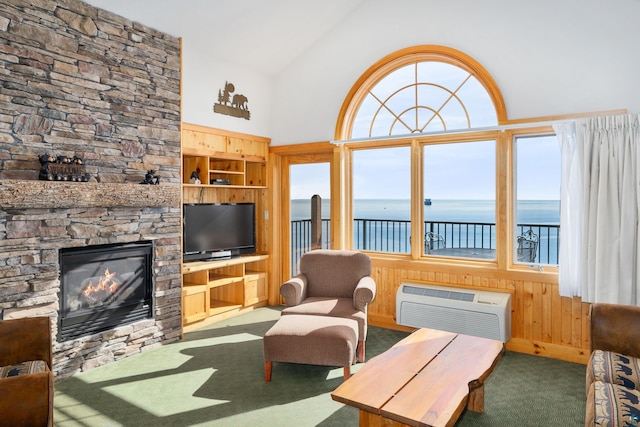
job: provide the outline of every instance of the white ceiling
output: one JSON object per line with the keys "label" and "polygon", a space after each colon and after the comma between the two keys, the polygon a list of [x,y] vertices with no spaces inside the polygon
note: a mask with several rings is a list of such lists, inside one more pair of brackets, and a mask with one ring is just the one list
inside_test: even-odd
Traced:
{"label": "white ceiling", "polygon": [[364,0],[85,0],[85,2],[166,33],[183,38],[183,45],[189,45],[190,50],[205,52],[226,62],[243,66],[267,75],[276,75],[303,53]]}

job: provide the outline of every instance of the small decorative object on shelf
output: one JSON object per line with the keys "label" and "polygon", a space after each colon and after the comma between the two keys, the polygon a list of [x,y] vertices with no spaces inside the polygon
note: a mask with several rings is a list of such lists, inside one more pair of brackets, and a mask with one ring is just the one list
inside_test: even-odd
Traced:
{"label": "small decorative object on shelf", "polygon": [[148,170],[143,181],[140,182],[140,184],[144,184],[157,185],[160,183],[160,177],[156,175],[155,170]]}
{"label": "small decorative object on shelf", "polygon": [[86,172],[84,162],[81,158],[75,155],[72,157],[61,155],[56,156],[47,154],[39,155],[39,159],[41,166],[39,176],[39,180],[58,181],[89,182],[90,175]]}
{"label": "small decorative object on shelf", "polygon": [[230,185],[230,181],[228,179],[218,178],[214,178],[210,179],[210,184],[213,185]]}
{"label": "small decorative object on shelf", "polygon": [[201,184],[201,181],[199,177],[200,169],[199,167],[197,170],[192,172],[189,182],[191,184]]}

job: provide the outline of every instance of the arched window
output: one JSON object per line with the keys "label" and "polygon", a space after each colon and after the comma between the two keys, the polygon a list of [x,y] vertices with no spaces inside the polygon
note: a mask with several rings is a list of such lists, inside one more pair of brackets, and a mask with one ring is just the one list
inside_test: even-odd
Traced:
{"label": "arched window", "polygon": [[[554,135],[547,130],[515,133],[499,129],[508,123],[503,99],[497,85],[487,71],[471,57],[454,49],[440,46],[416,46],[398,51],[377,62],[360,77],[344,101],[336,127],[335,140],[344,142],[349,163],[345,189],[349,195],[351,217],[346,222],[353,225],[351,246],[356,249],[429,257],[470,258],[480,262],[497,263],[499,256],[503,265],[539,263],[557,265],[557,225],[553,222],[559,207],[555,203],[558,180],[541,180],[536,172],[526,166],[542,156],[549,165],[560,154],[553,146]],[[539,224],[529,213],[531,206],[540,206],[553,211],[545,223]],[[522,236],[528,232],[539,239],[523,256]],[[556,169],[545,173],[546,177],[560,177]],[[536,191],[527,191],[533,185]]]}
{"label": "arched window", "polygon": [[494,81],[481,65],[470,57],[456,50],[440,46],[418,46],[399,51],[382,59],[367,70],[355,85],[343,104],[336,132],[336,140],[342,140],[409,135],[488,127],[497,125],[505,120],[506,116],[502,97]]}

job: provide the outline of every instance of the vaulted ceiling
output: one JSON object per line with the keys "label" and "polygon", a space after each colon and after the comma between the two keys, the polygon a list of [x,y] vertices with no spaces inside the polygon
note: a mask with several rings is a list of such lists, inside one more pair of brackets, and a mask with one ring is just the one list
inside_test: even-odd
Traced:
{"label": "vaulted ceiling", "polygon": [[265,75],[276,75],[308,49],[364,0],[84,0],[89,4],[104,9],[168,34],[183,38],[183,44],[188,44],[190,49],[218,58],[222,61],[247,67]]}

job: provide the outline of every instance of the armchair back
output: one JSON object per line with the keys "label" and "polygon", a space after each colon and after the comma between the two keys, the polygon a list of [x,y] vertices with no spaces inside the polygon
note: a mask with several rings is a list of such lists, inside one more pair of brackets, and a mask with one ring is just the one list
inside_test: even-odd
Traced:
{"label": "armchair back", "polygon": [[49,317],[33,317],[28,318],[5,320],[0,320],[0,366],[10,365],[32,360],[44,360],[51,369],[52,363],[52,346],[51,321]]}
{"label": "armchair back", "polygon": [[355,289],[361,278],[371,275],[371,259],[365,254],[360,252],[343,250],[314,250],[304,254],[300,260],[300,273],[305,275],[307,279],[307,297],[326,297],[353,298]]}
{"label": "armchair back", "polygon": [[590,336],[591,352],[596,349],[624,354],[633,357],[640,357],[640,342],[637,338],[637,331],[640,330],[640,307],[627,305],[602,303],[592,303],[590,309]]}

